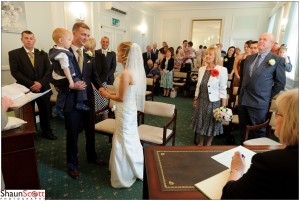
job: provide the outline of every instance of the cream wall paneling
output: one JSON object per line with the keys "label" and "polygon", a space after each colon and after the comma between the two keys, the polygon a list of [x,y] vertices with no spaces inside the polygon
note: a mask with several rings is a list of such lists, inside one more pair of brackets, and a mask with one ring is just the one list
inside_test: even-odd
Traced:
{"label": "cream wall paneling", "polygon": [[233,16],[232,29],[234,31],[240,30],[244,31],[251,30],[249,31],[258,29],[258,26],[259,16]]}
{"label": "cream wall paneling", "polygon": [[180,41],[180,36],[179,32],[181,29],[181,22],[180,18],[168,18],[170,19],[165,19],[164,18],[162,28],[163,26],[162,33],[163,34],[162,37],[163,41],[166,41],[169,47],[173,47],[175,51],[178,46],[182,44],[182,41]]}

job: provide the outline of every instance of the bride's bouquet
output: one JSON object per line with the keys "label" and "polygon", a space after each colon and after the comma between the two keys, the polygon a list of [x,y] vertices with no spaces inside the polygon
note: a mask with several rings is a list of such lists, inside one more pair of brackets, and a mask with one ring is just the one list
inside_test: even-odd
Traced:
{"label": "bride's bouquet", "polygon": [[223,121],[228,122],[232,120],[233,116],[232,111],[231,109],[224,106],[220,106],[222,107],[216,108],[217,109],[213,110],[214,118],[218,121]]}

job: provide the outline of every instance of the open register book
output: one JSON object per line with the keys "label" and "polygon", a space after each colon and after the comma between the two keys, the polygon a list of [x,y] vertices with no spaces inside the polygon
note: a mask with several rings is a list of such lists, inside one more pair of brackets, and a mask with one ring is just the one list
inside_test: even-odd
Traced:
{"label": "open register book", "polygon": [[[220,199],[221,197],[223,188],[227,182],[230,174],[230,169],[221,172],[207,179],[195,184],[195,187],[199,190],[210,199]],[[251,164],[251,160],[252,158],[256,153],[244,147],[240,146],[237,147],[213,156],[211,158],[217,161],[227,167],[230,168],[232,157],[236,151],[238,151],[245,156],[246,166],[245,171],[246,173]]]}
{"label": "open register book", "polygon": [[22,85],[15,83],[13,84],[7,85],[2,87],[2,96],[6,96],[12,99],[13,100],[13,104],[11,107],[12,109],[16,109],[21,107],[25,105],[26,103],[30,102],[52,90],[50,89],[42,93],[36,93],[30,92],[30,90],[26,87]]}

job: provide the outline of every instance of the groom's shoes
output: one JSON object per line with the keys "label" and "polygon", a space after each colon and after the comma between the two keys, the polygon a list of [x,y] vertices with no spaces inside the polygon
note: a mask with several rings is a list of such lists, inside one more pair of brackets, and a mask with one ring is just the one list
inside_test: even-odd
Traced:
{"label": "groom's shoes", "polygon": [[78,179],[79,175],[79,171],[76,169],[72,170],[68,170],[68,174],[74,179]]}

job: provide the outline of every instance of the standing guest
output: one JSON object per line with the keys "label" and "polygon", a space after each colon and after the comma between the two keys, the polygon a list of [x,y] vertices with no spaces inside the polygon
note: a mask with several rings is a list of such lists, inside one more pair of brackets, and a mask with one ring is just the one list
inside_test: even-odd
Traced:
{"label": "standing guest", "polygon": [[236,47],[238,48],[235,48],[235,56],[237,56],[241,54],[241,52],[240,48]]}
{"label": "standing guest", "polygon": [[143,56],[144,66],[146,66],[148,61],[151,60],[152,60],[153,64],[154,63],[156,59],[155,60],[155,56],[154,54],[151,50],[151,46],[149,45],[147,45],[146,50],[147,51],[142,54]]}
{"label": "standing guest", "polygon": [[162,46],[159,50],[160,53],[164,53],[164,48],[168,46],[167,42],[163,41],[165,42],[162,42]]}
{"label": "standing guest", "polygon": [[151,50],[155,56],[155,60],[154,60],[155,62],[158,58],[159,50],[157,48],[157,43],[153,43],[153,49]]}
{"label": "standing guest", "polygon": [[280,45],[276,42],[275,42],[271,50],[272,53],[278,55],[280,47]]}
{"label": "standing guest", "polygon": [[206,59],[207,52],[207,48],[208,47],[204,46],[202,51],[201,52],[201,66],[206,66],[207,65],[205,61]]}
{"label": "standing guest", "polygon": [[[240,92],[243,80],[244,72],[244,67],[245,59],[242,59],[240,62],[240,80],[238,89],[237,94],[241,93]],[[258,52],[258,41],[252,41],[250,45],[250,49],[251,55],[259,53]]]}
{"label": "standing guest", "polygon": [[[55,107],[58,111],[63,109],[65,105],[66,96],[70,89],[74,88],[74,83],[81,80],[76,76],[73,64],[70,60],[75,59],[73,54],[68,50],[71,46],[72,38],[71,33],[67,30],[63,28],[57,28],[53,31],[52,38],[56,45],[49,51],[49,58],[52,64],[53,71],[52,73],[52,77],[58,85],[54,83],[54,86],[58,88],[57,102]],[[87,99],[87,95],[86,90],[80,90],[76,92],[76,104],[75,109],[87,111],[91,109],[84,103]],[[69,84],[67,87],[65,83],[66,80]]]}
{"label": "standing guest", "polygon": [[200,50],[196,51],[196,58],[197,62],[196,65],[198,68],[201,67],[201,54],[203,46],[204,45],[199,45],[199,49]]}
{"label": "standing guest", "polygon": [[225,57],[226,55],[226,51],[222,50],[223,46],[222,43],[218,43],[220,44],[216,44],[219,49],[220,49],[221,53],[221,57]]}
{"label": "standing guest", "polygon": [[290,61],[290,57],[288,56],[287,55],[287,47],[284,43],[282,46],[281,44],[278,55],[284,58],[285,60],[285,69],[287,72],[291,72],[292,70],[292,65]]}
{"label": "standing guest", "polygon": [[234,66],[233,64],[234,74],[234,79],[233,84],[236,88],[237,87],[240,85],[240,68],[241,60],[245,59],[247,56],[251,54],[250,50],[250,46],[252,41],[250,40],[249,40],[245,42],[244,47],[244,53],[241,54],[235,57]]}
{"label": "standing guest", "polygon": [[[180,70],[182,72],[190,72],[192,68],[193,60],[196,56],[195,54],[195,50],[192,48],[193,44],[193,42],[191,41],[186,44],[188,45],[183,48],[185,55],[183,62],[183,64]],[[185,45],[185,42],[182,43]]]}
{"label": "standing guest", "polygon": [[[269,109],[270,102],[274,96],[284,89],[285,83],[286,81],[284,63],[284,59],[272,53],[271,49],[274,43],[274,36],[269,33],[265,33],[260,36],[258,43],[258,54],[250,55],[246,58],[244,65],[244,73],[243,80],[239,96],[238,108],[238,112],[240,125],[240,129],[242,140],[244,139],[243,132],[246,125],[255,125],[263,123],[265,120],[266,115]],[[249,138],[257,138],[266,136],[265,129],[263,128],[250,133]]]}
{"label": "standing guest", "polygon": [[[70,90],[67,96],[66,104],[64,110],[65,122],[65,126],[67,133],[66,137],[67,145],[67,166],[69,175],[76,180],[79,176],[78,165],[78,149],[77,145],[79,133],[83,130],[85,131],[87,162],[99,165],[103,164],[104,162],[98,159],[95,149],[95,105],[92,84],[93,84],[95,88],[99,90],[102,85],[97,72],[94,60],[87,52],[84,47],[90,35],[90,29],[84,22],[78,22],[73,25],[72,31],[73,33],[73,39],[71,47],[69,50],[73,53],[76,59],[72,60],[75,71],[77,77],[81,78],[84,81],[79,81],[74,84],[74,90]],[[86,88],[87,92],[88,102],[87,100],[88,105],[91,109],[88,111],[77,110],[75,107],[76,97],[75,99],[76,90],[82,90]]]}
{"label": "standing guest", "polygon": [[181,67],[183,62],[184,58],[185,55],[183,50],[181,46],[179,46],[179,48],[178,46],[175,54],[174,57],[174,69],[179,70],[180,70]]}
{"label": "standing guest", "polygon": [[248,199],[269,200],[282,200],[299,199],[299,113],[299,89],[293,89],[279,95],[276,101],[278,108],[275,118],[276,124],[275,134],[279,139],[280,143],[286,146],[285,149],[268,151],[262,153],[258,153],[253,156],[251,162],[251,166],[245,174],[245,160],[239,152],[236,152],[232,158],[230,175],[227,183],[224,187],[221,199],[232,199],[244,200]]}
{"label": "standing guest", "polygon": [[[10,69],[12,76],[16,79],[17,83],[23,85],[28,88],[34,93],[44,92],[50,89],[49,79],[51,70],[50,62],[48,58],[48,54],[42,50],[39,50],[34,47],[36,40],[34,34],[30,31],[26,30],[21,33],[21,42],[23,43],[23,47],[13,50],[9,52],[9,61]],[[52,91],[38,98],[34,101],[32,101],[33,109],[36,101],[39,111],[40,125],[42,132],[41,136],[51,140],[55,140],[58,138],[54,135],[53,135],[50,123],[51,111],[50,97],[52,93]]]}
{"label": "standing guest", "polygon": [[[213,137],[223,133],[222,123],[216,120],[213,114],[213,110],[222,106],[226,106],[226,102],[227,92],[226,90],[228,77],[227,69],[221,66],[217,65],[220,62],[221,58],[220,52],[218,48],[214,46],[208,47],[206,59],[207,66],[201,67],[198,72],[198,81],[196,87],[195,95],[193,105],[195,107],[195,111],[191,126],[194,132],[200,135],[200,141],[199,146],[204,146],[202,145],[210,146],[212,142]],[[204,137],[207,136],[206,144]]]}
{"label": "standing guest", "polygon": [[114,86],[117,93],[113,93],[102,88],[101,95],[113,100],[116,101],[116,108],[115,112],[116,120],[116,129],[113,136],[112,147],[110,158],[111,184],[113,188],[128,188],[138,179],[143,180],[143,163],[144,159],[143,154],[143,149],[141,145],[137,127],[137,111],[144,111],[146,85],[145,74],[143,67],[143,62],[141,50],[137,44],[130,42],[123,42],[118,46],[117,59],[123,65],[124,71],[115,79]]}
{"label": "standing guest", "polygon": [[[85,45],[84,46],[87,52],[91,54],[93,59],[95,60],[96,72],[97,70],[98,75],[103,87],[107,88],[108,72],[105,55],[101,53],[101,51],[99,50],[95,51],[96,46],[96,42],[94,38],[90,37],[89,38]],[[104,97],[101,96],[97,89],[93,86],[95,102],[95,110],[100,110],[104,108],[108,105],[108,99]],[[101,116],[100,119],[96,119],[96,121],[103,120],[107,118],[108,118],[108,110],[100,113],[98,114]]]}
{"label": "standing guest", "polygon": [[107,83],[108,85],[112,85],[114,81],[114,75],[116,68],[116,53],[108,48],[109,46],[109,38],[106,36],[105,36],[101,38],[101,47],[100,52],[105,55],[106,59],[106,62],[108,70],[108,76]]}
{"label": "standing guest", "polygon": [[233,72],[233,67],[235,56],[234,57],[235,53],[235,48],[236,47],[233,46],[229,47],[226,55],[223,60],[223,66],[227,68],[228,74],[231,74],[232,76]]}
{"label": "standing guest", "polygon": [[171,47],[167,49],[166,56],[162,61],[161,64],[162,75],[161,73],[161,86],[163,89],[163,95],[164,97],[168,97],[170,93],[170,91],[173,87],[173,73],[174,63],[174,59],[172,58],[174,54],[174,49]]}

